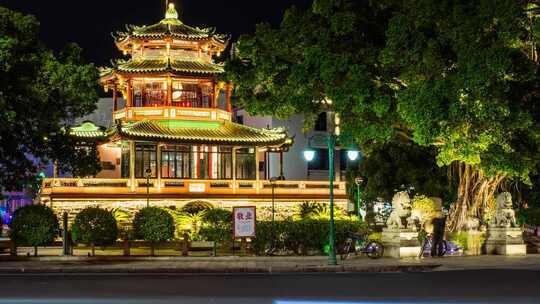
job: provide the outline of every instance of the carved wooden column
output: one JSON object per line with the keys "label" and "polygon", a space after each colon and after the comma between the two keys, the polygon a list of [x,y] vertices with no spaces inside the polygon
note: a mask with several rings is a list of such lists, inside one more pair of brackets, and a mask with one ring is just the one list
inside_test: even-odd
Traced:
{"label": "carved wooden column", "polygon": [[233,147],[232,150],[232,173],[233,189],[233,193],[236,193],[236,180],[237,176],[236,163],[236,147]]}
{"label": "carved wooden column", "polygon": [[283,151],[280,151],[279,154],[280,171],[279,179],[282,180],[286,179],[284,178],[283,167]]}
{"label": "carved wooden column", "polygon": [[212,108],[218,108],[219,104],[218,101],[220,93],[220,91],[218,83],[214,82],[213,83],[213,94],[212,103]]}
{"label": "carved wooden column", "polygon": [[161,189],[161,182],[162,174],[161,170],[162,166],[161,161],[162,161],[161,156],[161,151],[162,147],[160,143],[158,143],[156,149],[156,160],[157,164],[156,165],[156,169],[157,185],[154,186],[158,189],[159,192]]}
{"label": "carved wooden column", "polygon": [[168,76],[167,79],[167,105],[170,106],[172,105],[172,80],[170,76]]}
{"label": "carved wooden column", "polygon": [[255,147],[255,163],[256,181],[256,193],[259,194],[260,190],[260,178],[259,163],[260,159],[259,158],[259,154],[258,147]]}
{"label": "carved wooden column", "polygon": [[126,91],[127,97],[127,105],[128,107],[132,107],[133,105],[133,100],[132,85],[132,81],[133,80],[129,79],[127,81],[127,87]]}
{"label": "carved wooden column", "polygon": [[137,185],[136,186],[135,171],[135,151],[136,153],[135,145],[135,141],[131,140],[130,142],[129,140],[129,173],[131,192],[135,192]]}
{"label": "carved wooden column", "polygon": [[112,106],[113,113],[117,111],[118,106],[117,105],[118,98],[117,97],[117,88],[116,83],[113,88],[113,108]]}

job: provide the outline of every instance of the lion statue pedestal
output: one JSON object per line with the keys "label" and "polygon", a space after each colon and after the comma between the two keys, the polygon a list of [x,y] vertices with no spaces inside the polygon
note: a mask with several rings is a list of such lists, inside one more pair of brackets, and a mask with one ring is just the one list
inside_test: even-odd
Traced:
{"label": "lion statue pedestal", "polygon": [[395,194],[392,200],[392,205],[393,209],[386,223],[388,227],[383,229],[382,236],[382,243],[384,247],[384,255],[388,257],[400,258],[413,257],[418,257],[421,250],[421,246],[418,240],[418,229],[417,225],[418,219],[415,219],[412,215],[412,210],[411,201],[407,192],[403,191]]}
{"label": "lion statue pedestal", "polygon": [[486,250],[487,254],[509,255],[526,255],[526,246],[523,241],[522,230],[516,223],[515,214],[512,205],[511,193],[505,192],[498,195],[496,199],[496,210],[491,223],[487,230],[486,245]]}

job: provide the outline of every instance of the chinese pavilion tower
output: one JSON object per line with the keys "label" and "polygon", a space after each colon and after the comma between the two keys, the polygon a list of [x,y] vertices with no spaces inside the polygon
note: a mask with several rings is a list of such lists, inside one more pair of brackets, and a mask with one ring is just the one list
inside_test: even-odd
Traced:
{"label": "chinese pavilion tower", "polygon": [[[53,177],[44,180],[40,195],[41,202],[52,206],[58,213],[66,211],[72,214],[88,206],[134,209],[142,207],[149,201],[155,206],[182,206],[191,202],[202,200],[214,206],[226,207],[256,203],[269,209],[274,197],[290,205],[305,201],[326,200],[328,196],[328,182],[290,181],[270,181],[267,161],[270,153],[282,153],[292,144],[292,140],[283,129],[257,129],[232,122],[231,101],[232,85],[218,80],[219,75],[224,72],[223,66],[214,62],[213,58],[220,55],[225,49],[228,40],[222,35],[215,34],[214,30],[191,27],[181,21],[173,4],[169,4],[164,19],[155,24],[147,26],[127,26],[127,31],[113,34],[116,45],[128,59],[115,61],[113,66],[102,70],[100,82],[106,90],[112,92],[112,123],[107,129],[88,121],[70,131],[82,143],[92,142],[97,144],[102,170],[96,177]],[[336,195],[346,204],[345,183],[336,188]]]}
{"label": "chinese pavilion tower", "polygon": [[[162,179],[256,179],[256,153],[260,148],[279,149],[291,143],[283,130],[254,129],[231,122],[231,85],[218,81],[217,76],[223,72],[223,67],[213,62],[213,57],[223,52],[226,43],[224,36],[215,34],[213,30],[190,27],[180,22],[175,6],[170,3],[164,19],[156,24],[148,26],[129,26],[127,32],[115,33],[116,46],[131,59],[124,61],[120,60],[111,68],[104,71],[101,80],[105,88],[113,90],[113,116],[116,126],[109,135],[110,139],[122,147],[122,165],[121,176],[133,179],[148,177]],[[118,97],[119,93],[126,99],[125,107],[119,108]]]}

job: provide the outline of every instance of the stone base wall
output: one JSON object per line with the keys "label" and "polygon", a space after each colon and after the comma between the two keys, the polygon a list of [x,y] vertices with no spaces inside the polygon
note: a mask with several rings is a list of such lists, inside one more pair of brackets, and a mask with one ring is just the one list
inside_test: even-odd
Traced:
{"label": "stone base wall", "polygon": [[524,243],[522,235],[523,232],[521,228],[489,227],[487,231],[486,248],[487,254],[510,255],[526,255],[526,246]]}
{"label": "stone base wall", "polygon": [[418,232],[413,230],[397,229],[392,229],[384,228],[382,233],[382,237],[381,241],[384,247],[384,257],[401,258],[405,258],[418,257],[421,251],[421,245],[418,240]]}
{"label": "stone base wall", "polygon": [[[88,207],[98,207],[111,210],[119,209],[128,213],[133,217],[138,210],[146,207],[147,203],[145,199],[129,200],[112,199],[110,200],[55,200],[47,204],[53,209],[61,220],[63,212],[68,212],[69,221],[72,222],[77,213]],[[150,206],[165,208],[173,208],[180,209],[189,203],[200,202],[211,205],[215,208],[221,208],[230,210],[234,207],[249,206],[257,206],[257,219],[262,220],[271,219],[272,215],[272,201],[248,200],[196,199],[194,200],[150,200]],[[284,219],[291,217],[297,213],[299,205],[305,202],[314,202],[328,204],[330,203],[327,201],[304,200],[300,201],[285,200],[283,201],[275,201],[275,217],[277,220]],[[335,200],[335,207],[347,211],[348,205],[348,200]]]}

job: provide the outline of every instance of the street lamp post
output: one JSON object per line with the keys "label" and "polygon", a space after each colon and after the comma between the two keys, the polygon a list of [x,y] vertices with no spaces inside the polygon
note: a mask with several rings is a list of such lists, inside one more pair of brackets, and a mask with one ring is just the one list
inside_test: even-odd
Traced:
{"label": "street lamp post", "polygon": [[335,138],[335,134],[329,134],[327,140],[328,151],[329,159],[329,183],[330,205],[330,215],[329,236],[329,240],[330,246],[329,259],[328,261],[329,265],[337,265],[337,262],[335,248],[335,234],[334,211],[334,158]]}
{"label": "street lamp post", "polygon": [[363,218],[361,215],[360,206],[361,208],[360,199],[360,186],[363,181],[363,178],[359,177],[355,178],[355,183],[357,187],[357,208],[358,218],[363,220]]}
{"label": "street lamp post", "polygon": [[146,179],[147,201],[147,207],[149,207],[149,182],[151,175],[151,169],[149,168],[148,167],[145,171]]}
{"label": "street lamp post", "polygon": [[275,191],[276,181],[280,178],[276,177],[272,177],[271,179],[270,177],[270,181],[272,189],[272,223],[274,223],[275,219]]}
{"label": "street lamp post", "polygon": [[[337,265],[335,246],[335,232],[334,209],[334,177],[335,173],[334,162],[334,153],[336,141],[336,135],[332,133],[326,135],[316,134],[308,139],[308,148],[304,150],[304,157],[309,162],[315,158],[315,150],[311,146],[311,141],[317,137],[326,139],[327,149],[328,147],[329,169],[329,179],[330,211],[329,234],[328,238],[329,242],[329,248],[328,265]],[[358,150],[352,150],[347,153],[350,160],[355,160],[358,156]]]}

